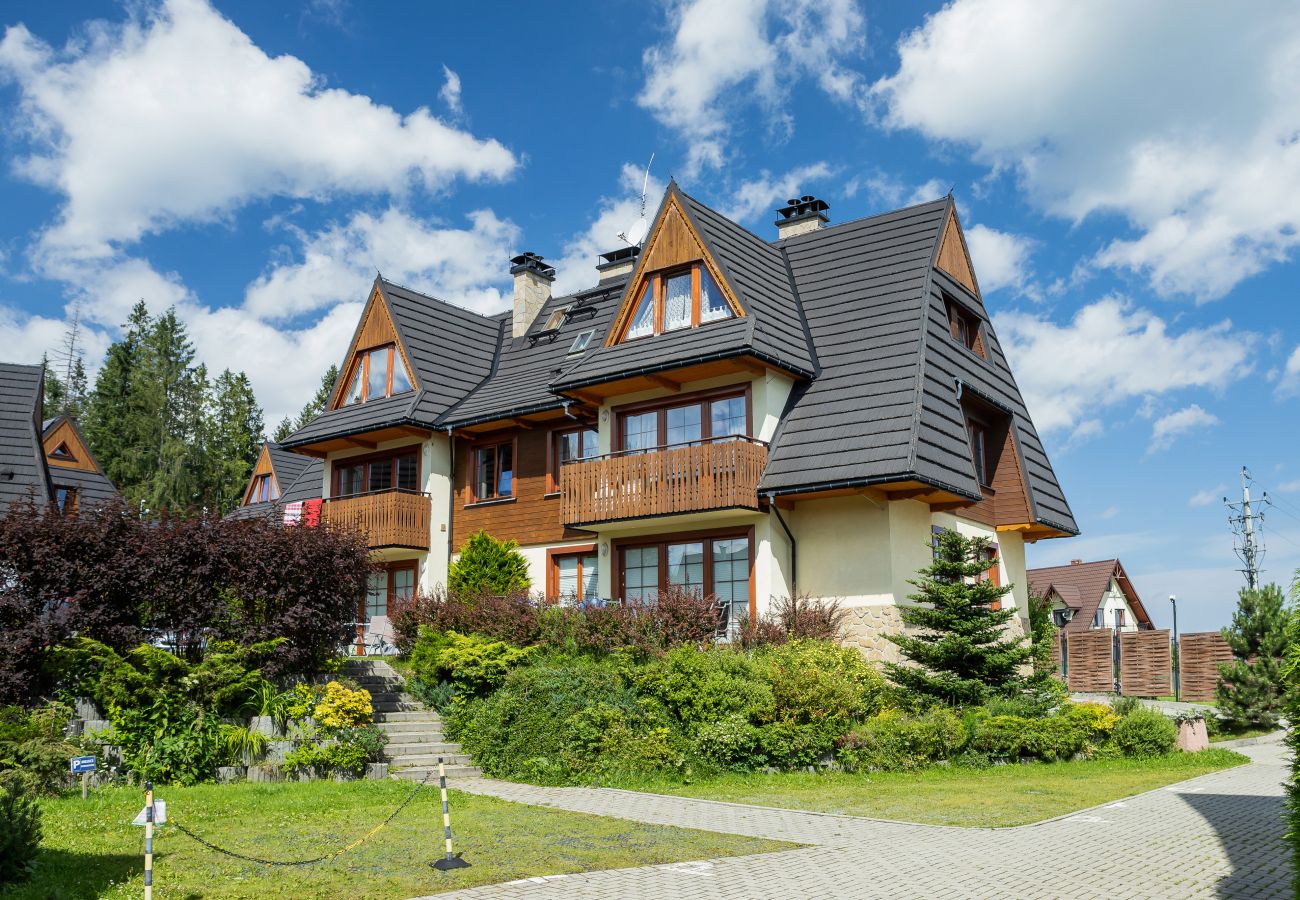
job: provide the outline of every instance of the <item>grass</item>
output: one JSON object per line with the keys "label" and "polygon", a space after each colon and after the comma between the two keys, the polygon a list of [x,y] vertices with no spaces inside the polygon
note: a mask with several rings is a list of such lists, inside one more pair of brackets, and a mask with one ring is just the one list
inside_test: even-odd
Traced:
{"label": "grass", "polygon": [[[768,852],[794,846],[780,842],[630,822],[526,806],[452,791],[450,799],[456,848],[473,867],[446,873],[433,870],[428,863],[443,854],[441,808],[436,788],[425,789],[392,823],[359,847],[327,863],[289,868],[242,862],[207,850],[173,828],[164,825],[155,839],[154,884],[158,898],[403,898],[527,877]],[[393,781],[234,784],[158,789],[158,796],[167,801],[168,816],[215,843],[237,851],[273,859],[310,858],[346,845],[382,821],[410,793],[411,785]],[[143,884],[143,829],[128,824],[143,806],[142,793],[135,788],[104,788],[83,803],[79,796],[44,801],[44,839],[33,880],[4,896],[23,899],[139,898]]]}
{"label": "grass", "polygon": [[1249,761],[1233,751],[1213,749],[1195,754],[1176,753],[1148,760],[1127,759],[999,766],[990,768],[934,767],[920,772],[859,774],[835,773],[797,773],[728,775],[688,784],[663,781],[638,783],[637,789],[697,798],[939,825],[1001,827],[1032,823],[1118,799]]}
{"label": "grass", "polygon": [[1262,727],[1243,725],[1233,725],[1223,721],[1219,726],[1219,731],[1209,737],[1210,743],[1264,736],[1275,733],[1281,727]]}

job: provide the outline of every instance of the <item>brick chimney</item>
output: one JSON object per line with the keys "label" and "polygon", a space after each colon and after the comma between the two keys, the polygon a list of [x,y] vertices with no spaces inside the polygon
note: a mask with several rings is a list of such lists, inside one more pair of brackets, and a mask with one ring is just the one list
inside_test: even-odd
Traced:
{"label": "brick chimney", "polygon": [[636,246],[629,246],[598,255],[603,262],[596,266],[600,283],[622,278],[632,273],[641,248]]}
{"label": "brick chimney", "polygon": [[1083,565],[1083,560],[1079,559],[1074,559],[1069,563],[1073,566]]}
{"label": "brick chimney", "polygon": [[512,334],[515,338],[523,336],[551,295],[551,286],[555,278],[555,269],[544,263],[543,258],[536,253],[526,252],[511,259],[510,272],[514,278]]}
{"label": "brick chimney", "polygon": [[789,199],[786,206],[780,207],[777,211],[780,217],[775,223],[778,230],[778,239],[785,239],[817,230],[830,221],[826,213],[829,208],[827,203],[810,195],[805,195],[801,197]]}

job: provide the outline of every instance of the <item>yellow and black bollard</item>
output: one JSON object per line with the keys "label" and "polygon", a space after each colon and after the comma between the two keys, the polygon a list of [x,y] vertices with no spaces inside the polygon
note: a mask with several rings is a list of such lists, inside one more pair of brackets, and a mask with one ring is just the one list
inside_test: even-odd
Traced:
{"label": "yellow and black bollard", "polygon": [[152,782],[145,782],[145,845],[144,868],[144,900],[152,900],[154,804]]}
{"label": "yellow and black bollard", "polygon": [[453,854],[452,847],[452,839],[446,781],[444,758],[438,757],[440,789],[444,824],[445,846],[445,857],[432,863],[432,867],[441,871],[470,867],[470,863],[463,860],[459,854]]}

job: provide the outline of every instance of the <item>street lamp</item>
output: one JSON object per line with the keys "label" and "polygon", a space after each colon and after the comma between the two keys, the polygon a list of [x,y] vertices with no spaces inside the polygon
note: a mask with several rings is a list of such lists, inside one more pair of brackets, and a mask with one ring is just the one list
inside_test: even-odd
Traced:
{"label": "street lamp", "polygon": [[1177,612],[1176,595],[1170,593],[1169,598],[1171,605],[1173,620],[1173,644],[1177,657],[1177,662],[1174,668],[1174,694],[1175,702],[1178,702],[1180,697],[1181,665],[1181,650],[1178,639]]}

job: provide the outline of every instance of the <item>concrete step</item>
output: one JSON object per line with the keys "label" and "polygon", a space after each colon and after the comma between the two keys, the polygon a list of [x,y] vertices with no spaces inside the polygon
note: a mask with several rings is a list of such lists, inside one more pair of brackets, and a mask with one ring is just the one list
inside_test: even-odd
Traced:
{"label": "concrete step", "polygon": [[377,713],[406,712],[420,712],[425,711],[424,706],[414,699],[392,700],[377,700],[372,697],[372,709]]}
{"label": "concrete step", "polygon": [[389,757],[420,755],[436,755],[458,754],[462,752],[459,744],[436,739],[407,743],[387,743],[384,753]]}
{"label": "concrete step", "polygon": [[[439,783],[437,765],[432,767],[419,767],[403,768],[395,770],[390,769],[390,777],[394,779],[414,781],[422,781],[429,775],[429,783],[435,786]],[[476,766],[468,765],[446,765],[445,770],[449,787],[454,787],[457,780],[475,779],[482,776],[482,770]]]}
{"label": "concrete step", "polygon": [[375,710],[374,721],[380,725],[399,723],[441,723],[440,717],[434,712],[423,709],[401,711]]}
{"label": "concrete step", "polygon": [[429,732],[430,731],[442,731],[444,726],[441,719],[433,719],[410,721],[388,721],[376,723],[380,730],[388,734],[390,738],[400,734]]}
{"label": "concrete step", "polygon": [[385,756],[393,766],[436,768],[440,756],[447,765],[470,765],[473,761],[469,754],[459,753],[443,753],[393,754],[386,751]]}
{"label": "concrete step", "polygon": [[387,733],[389,747],[403,747],[416,744],[438,743],[443,744],[448,743],[443,732],[439,730],[426,730],[409,732]]}

